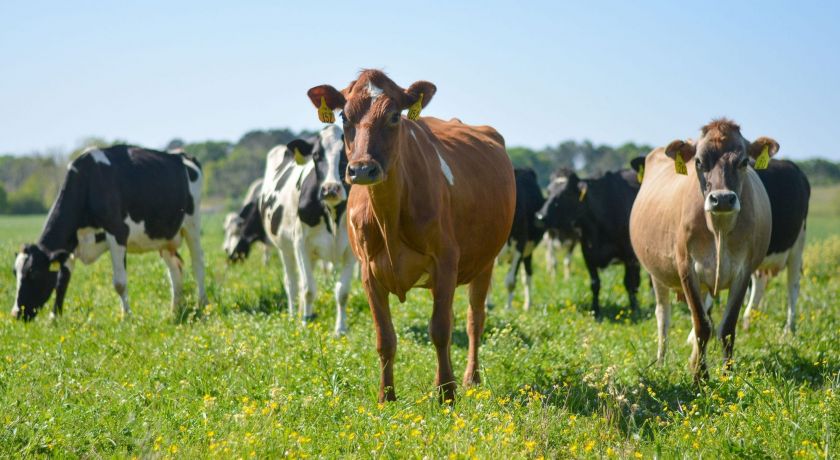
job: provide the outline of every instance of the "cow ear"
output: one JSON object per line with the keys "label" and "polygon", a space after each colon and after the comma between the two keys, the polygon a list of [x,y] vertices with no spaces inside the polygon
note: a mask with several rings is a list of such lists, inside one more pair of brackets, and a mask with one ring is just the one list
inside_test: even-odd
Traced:
{"label": "cow ear", "polygon": [[70,255],[69,251],[63,250],[57,250],[50,253],[49,260],[52,262],[58,262],[63,265],[68,259]]}
{"label": "cow ear", "polygon": [[311,155],[315,145],[303,139],[296,139],[287,144],[287,148],[294,154],[295,161],[298,165],[302,165],[306,163]]}
{"label": "cow ear", "polygon": [[687,174],[687,169],[686,164],[695,156],[696,150],[696,146],[692,143],[687,142],[680,140],[675,140],[666,147],[665,154],[675,162],[675,169],[678,174],[685,175]]}
{"label": "cow ear", "polygon": [[343,108],[346,103],[345,96],[331,85],[319,85],[308,90],[307,94],[313,104],[316,108],[320,108],[322,103],[322,98],[327,107],[332,110]]}
{"label": "cow ear", "polygon": [[637,172],[641,172],[639,171],[644,168],[646,157],[642,156],[639,156],[634,158],[630,161],[630,165],[633,170]]}
{"label": "cow ear", "polygon": [[770,158],[774,156],[779,151],[780,147],[778,143],[774,139],[767,137],[760,137],[751,143],[748,149],[749,156],[755,160],[755,169],[765,169],[768,167]]}
{"label": "cow ear", "polygon": [[433,83],[426,81],[417,81],[404,91],[405,96],[402,109],[415,109],[418,111],[426,107],[436,93],[436,87]]}

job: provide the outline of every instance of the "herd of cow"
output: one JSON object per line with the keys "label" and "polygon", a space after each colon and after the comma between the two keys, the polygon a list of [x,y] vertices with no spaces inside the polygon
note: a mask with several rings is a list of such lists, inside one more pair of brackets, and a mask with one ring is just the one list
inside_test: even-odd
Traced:
{"label": "herd of cow", "polygon": [[[326,84],[309,89],[308,96],[327,126],[317,136],[274,147],[267,155],[264,177],[252,185],[240,211],[225,218],[225,250],[231,262],[246,258],[254,242],[279,248],[290,319],[313,320],[317,284],[314,272],[319,260],[335,273],[336,335],[347,332],[346,302],[357,265],[375,324],[381,373],[379,400],[395,400],[393,369],[397,342],[390,314],[390,294],[402,301],[413,287],[430,288],[434,299],[428,331],[439,358],[435,382],[443,400],[454,400],[456,386],[450,359],[454,292],[457,285],[469,284],[467,327],[469,350],[463,385],[480,383],[478,355],[493,267],[497,258],[511,260],[505,281],[510,308],[519,266],[525,269],[524,309],[531,305],[532,254],[536,245],[544,240],[552,271],[556,248],[564,248],[567,280],[572,249],[579,243],[591,281],[593,315],[599,317],[600,270],[615,261],[624,264],[624,283],[632,311],[637,311],[641,266],[649,273],[655,297],[659,341],[657,359],[664,361],[670,317],[670,292],[687,301],[693,322],[691,368],[698,381],[707,377],[705,350],[714,326],[708,313],[721,290],[730,290],[717,336],[723,343],[724,367],[731,365],[737,319],[748,288],[753,286],[742,325],[748,327],[751,309],[759,304],[768,278],[787,268],[788,312],[786,330],[794,332],[810,188],[806,176],[790,161],[771,160],[780,145],[766,136],[749,143],[734,122],[720,118],[703,127],[699,140],[678,140],[630,162],[632,167],[587,180],[567,171],[551,179],[546,200],[533,170],[512,168],[502,137],[493,128],[418,116],[436,93],[434,84],[420,80],[404,90],[379,70],[365,70],[341,92]],[[30,321],[55,291],[53,314],[60,314],[75,258],[89,264],[108,250],[113,268],[113,284],[128,315],[126,252],[158,251],[169,270],[174,314],[181,314],[182,260],[177,251],[183,238],[189,247],[200,307],[205,301],[203,252],[199,240],[202,173],[199,162],[182,152],[161,152],[123,145],[100,149],[92,148],[70,163],[65,181],[49,214],[38,243],[24,245],[14,262],[17,285],[13,316]],[[333,124],[338,111],[342,124]]]}

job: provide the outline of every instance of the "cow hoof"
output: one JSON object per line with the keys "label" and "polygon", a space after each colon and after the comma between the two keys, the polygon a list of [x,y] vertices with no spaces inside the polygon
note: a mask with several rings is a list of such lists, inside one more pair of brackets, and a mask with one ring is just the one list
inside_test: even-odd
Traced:
{"label": "cow hoof", "polygon": [[304,315],[302,319],[304,325],[314,320],[318,317],[317,313],[313,313],[309,315]]}
{"label": "cow hoof", "polygon": [[340,338],[346,335],[347,331],[346,328],[342,328],[344,329],[336,329],[333,334],[335,338]]}

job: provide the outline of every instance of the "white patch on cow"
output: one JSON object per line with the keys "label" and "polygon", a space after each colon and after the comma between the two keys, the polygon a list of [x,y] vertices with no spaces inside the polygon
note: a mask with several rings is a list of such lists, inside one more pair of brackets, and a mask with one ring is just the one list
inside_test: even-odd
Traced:
{"label": "white patch on cow", "polygon": [[[450,185],[454,185],[454,176],[451,169],[444,159],[437,147],[433,145],[436,153],[439,159],[441,169],[447,181]],[[409,131],[413,139],[417,141],[416,135],[413,129],[409,127]]]}
{"label": "white patch on cow", "polygon": [[234,249],[239,242],[241,235],[241,228],[244,220],[236,213],[227,213],[223,226],[225,233],[223,244],[223,249],[228,255],[232,254]]}
{"label": "white patch on cow", "polygon": [[374,101],[380,96],[383,94],[383,90],[372,83],[372,82],[368,81],[367,86],[366,88],[369,94],[372,101]]}
{"label": "white patch on cow", "polygon": [[107,157],[100,149],[96,148],[88,151],[94,160],[95,162],[110,166],[111,164],[110,160]]}
{"label": "white patch on cow", "polygon": [[129,228],[129,233],[127,245],[128,252],[132,253],[136,253],[159,250],[170,245],[176,247],[180,246],[180,232],[175,235],[172,240],[160,239],[150,239],[146,231],[145,224],[142,220],[138,222],[132,220],[130,216],[127,216],[124,222]]}
{"label": "white patch on cow", "polygon": [[89,227],[85,227],[77,230],[77,235],[78,245],[74,252],[74,256],[80,260],[85,264],[90,264],[97,260],[108,248],[106,241],[96,242],[96,233],[103,230]]}
{"label": "white patch on cow", "polygon": [[22,252],[17,254],[14,264],[14,268],[16,280],[16,285],[15,296],[11,313],[13,316],[17,316],[20,312],[20,308],[17,302],[18,296],[20,289],[22,281],[23,273],[23,268],[25,261],[26,256]]}
{"label": "white patch on cow", "polygon": [[337,185],[340,189],[338,202],[342,202],[347,199],[346,192],[342,186],[341,171],[339,171],[339,167],[341,156],[341,152],[343,145],[341,129],[334,125],[330,125],[322,130],[321,135],[321,144],[324,148],[325,159],[327,162],[327,174],[323,181],[322,185],[326,185],[330,184]]}

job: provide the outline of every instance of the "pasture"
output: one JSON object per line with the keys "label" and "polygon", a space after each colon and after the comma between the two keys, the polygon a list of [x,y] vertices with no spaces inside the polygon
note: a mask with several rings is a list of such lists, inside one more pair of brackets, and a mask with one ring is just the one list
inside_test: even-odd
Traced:
{"label": "pasture", "polygon": [[[206,255],[210,303],[200,320],[180,324],[172,321],[165,267],[156,254],[128,256],[129,290],[134,316],[122,321],[107,256],[91,266],[77,265],[67,296],[64,318],[52,323],[44,310],[32,324],[15,323],[9,314],[16,284],[10,268],[19,244],[36,239],[44,217],[0,217],[0,253],[6,266],[0,278],[0,457],[38,456],[105,457],[255,457],[516,458],[651,458],[740,456],[752,458],[836,457],[840,451],[840,203],[840,188],[814,190],[796,336],[783,336],[785,284],[775,279],[748,333],[738,332],[734,373],[720,375],[720,344],[709,345],[711,381],[698,388],[687,371],[689,319],[685,304],[675,304],[666,366],[655,366],[656,323],[649,283],[642,283],[640,318],[630,316],[618,266],[603,272],[601,297],[606,319],[598,324],[589,316],[589,282],[578,250],[570,282],[548,278],[541,249],[537,252],[532,311],[521,311],[521,288],[511,311],[504,310],[503,266],[496,268],[493,297],[497,307],[489,312],[481,353],[484,384],[472,389],[459,388],[455,407],[439,405],[432,385],[436,359],[426,330],[431,311],[429,293],[413,290],[404,305],[393,302],[392,314],[399,339],[395,369],[398,402],[381,405],[376,403],[379,369],[371,318],[361,286],[355,281],[349,301],[349,335],[336,339],[331,334],[335,312],[331,279],[319,271],[318,319],[306,329],[287,318],[279,258],[264,267],[258,250],[241,266],[226,266],[221,248],[221,214],[209,214],[204,218],[203,241]],[[462,287],[456,293],[453,362],[458,377],[466,364],[466,293]],[[184,288],[190,304],[196,300],[191,275]]]}

